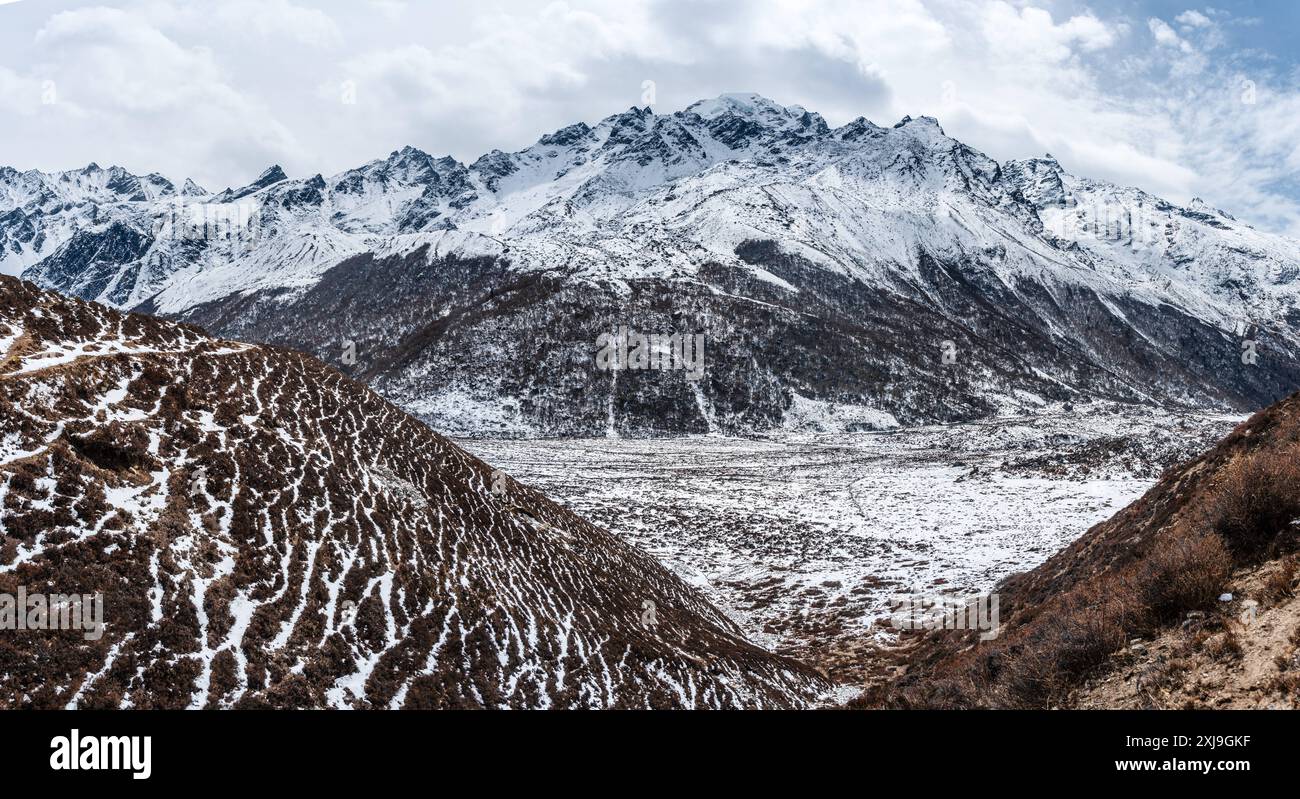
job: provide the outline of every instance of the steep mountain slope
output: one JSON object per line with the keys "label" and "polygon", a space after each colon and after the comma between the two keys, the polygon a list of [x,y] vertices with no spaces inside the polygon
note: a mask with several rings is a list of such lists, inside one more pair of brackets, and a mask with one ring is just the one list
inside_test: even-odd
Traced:
{"label": "steep mountain slope", "polygon": [[[10,225],[73,232],[40,259],[20,242],[10,247],[35,282],[83,297],[194,321],[225,335],[291,345],[339,366],[439,428],[457,432],[554,433],[748,432],[780,426],[809,402],[869,426],[960,419],[1078,399],[1255,409],[1300,384],[1300,243],[1260,232],[1198,202],[1185,209],[1138,191],[1071,176],[1051,157],[1001,164],[946,136],[935,120],[921,117],[884,129],[861,118],[832,130],[819,115],[750,95],[725,95],[664,116],[638,109],[552,133],[518,153],[491,152],[469,165],[407,148],[342,175],[291,181],[276,167],[245,188],[205,196],[111,203],[88,197],[81,206],[20,211]],[[690,381],[679,371],[601,371],[594,365],[598,338],[626,327],[636,332],[704,335],[705,376]],[[100,209],[92,225],[83,220],[85,204]]]}
{"label": "steep mountain slope", "polygon": [[[81,231],[112,229],[113,220],[121,216],[145,219],[156,203],[176,195],[174,185],[160,175],[136,176],[119,167],[104,169],[93,163],[81,170],[47,174],[34,170],[19,172],[9,167],[0,167],[0,272],[10,273],[37,263],[56,252]],[[100,286],[93,296],[104,293]],[[87,287],[82,293],[92,293]]]}
{"label": "steep mountain slope", "polygon": [[1300,393],[1254,415],[1206,453],[1168,471],[1146,495],[1033,570],[1008,577],[995,589],[1000,601],[1001,629],[994,641],[979,641],[977,633],[949,629],[905,634],[900,647],[887,655],[903,672],[878,681],[858,704],[913,707],[1159,707],[1210,706],[1267,707],[1300,705],[1300,602],[1296,598],[1300,553]]}
{"label": "steep mountain slope", "polygon": [[113,311],[0,276],[0,595],[102,594],[102,636],[72,630],[9,630],[0,640],[0,707],[736,707],[804,705],[827,686],[817,673],[746,643],[737,627],[656,561],[481,462],[337,372],[297,353],[215,339],[192,327]]}

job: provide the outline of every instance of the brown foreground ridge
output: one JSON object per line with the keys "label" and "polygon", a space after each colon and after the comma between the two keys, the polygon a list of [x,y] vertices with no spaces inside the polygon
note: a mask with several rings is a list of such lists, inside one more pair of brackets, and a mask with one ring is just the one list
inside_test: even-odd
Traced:
{"label": "brown foreground ridge", "polygon": [[977,632],[936,630],[908,634],[888,656],[895,668],[850,704],[856,707],[948,708],[1278,708],[1300,706],[1300,600],[1296,600],[1300,542],[1300,397],[1298,393],[1254,415],[1208,452],[1166,472],[1146,495],[1031,571],[1010,576],[996,588],[1001,604],[1001,634],[993,641],[979,642]]}
{"label": "brown foreground ridge", "polygon": [[[6,597],[32,611],[0,635],[0,707],[215,708],[238,707],[802,707],[829,687],[815,670],[749,644],[735,625],[654,559],[493,469],[343,375],[300,353],[215,339],[193,327],[111,310],[0,276],[0,626]],[[66,596],[100,597],[103,627],[66,629],[70,613],[37,613],[33,597],[64,607]]]}

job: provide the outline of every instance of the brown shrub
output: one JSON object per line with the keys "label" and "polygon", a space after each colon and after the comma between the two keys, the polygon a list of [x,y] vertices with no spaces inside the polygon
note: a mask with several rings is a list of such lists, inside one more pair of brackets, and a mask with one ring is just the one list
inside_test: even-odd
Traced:
{"label": "brown shrub", "polygon": [[1138,566],[1138,583],[1144,615],[1149,624],[1160,625],[1180,617],[1185,611],[1210,605],[1219,594],[1232,569],[1232,559],[1222,540],[1217,535],[1191,534],[1184,537],[1167,535]]}
{"label": "brown shrub", "polygon": [[1215,661],[1229,661],[1239,658],[1242,654],[1242,648],[1235,632],[1229,628],[1221,632],[1208,635],[1200,644],[1202,651]]}
{"label": "brown shrub", "polygon": [[1272,450],[1252,454],[1234,464],[1218,486],[1209,508],[1211,528],[1222,537],[1238,562],[1258,559],[1270,552],[1279,534],[1288,529],[1292,521],[1300,519],[1300,458],[1294,448],[1280,451]]}
{"label": "brown shrub", "polygon": [[1266,579],[1261,589],[1261,597],[1268,605],[1274,605],[1285,599],[1293,597],[1295,593],[1297,571],[1300,567],[1300,563],[1295,556],[1290,556],[1279,563],[1278,568],[1270,573]]}
{"label": "brown shrub", "polygon": [[68,435],[67,439],[72,449],[101,469],[120,472],[135,468],[149,469],[154,466],[148,452],[148,439],[143,430],[117,423],[104,427],[97,428],[87,436]]}
{"label": "brown shrub", "polygon": [[1166,706],[1160,694],[1182,683],[1190,667],[1189,663],[1185,658],[1174,657],[1167,660],[1151,662],[1142,669],[1137,679],[1136,687],[1143,707],[1151,709],[1158,709]]}
{"label": "brown shrub", "polygon": [[1300,699],[1300,674],[1290,673],[1275,675],[1270,681],[1267,688],[1271,691],[1282,694],[1289,698],[1294,706]]}

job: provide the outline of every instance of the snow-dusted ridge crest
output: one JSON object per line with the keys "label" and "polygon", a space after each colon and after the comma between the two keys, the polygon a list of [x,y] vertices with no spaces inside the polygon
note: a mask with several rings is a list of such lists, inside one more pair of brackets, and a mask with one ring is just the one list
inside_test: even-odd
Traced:
{"label": "snow-dusted ridge crest", "polygon": [[[340,175],[291,179],[274,166],[248,186],[216,192],[95,168],[51,175],[0,169],[0,265],[44,286],[111,305],[195,320],[224,334],[299,346],[334,363],[340,340],[364,339],[374,357],[355,371],[391,398],[439,424],[457,397],[493,404],[526,381],[546,396],[580,378],[588,391],[601,388],[588,377],[527,378],[506,359],[525,356],[508,346],[475,350],[483,374],[466,376],[447,364],[448,340],[485,320],[462,305],[521,286],[532,313],[495,307],[496,335],[533,335],[571,292],[588,296],[588,323],[563,325],[565,338],[526,355],[546,361],[577,360],[602,329],[626,321],[672,329],[686,322],[718,339],[715,358],[754,356],[721,338],[772,334],[809,317],[834,330],[792,344],[821,365],[784,369],[771,351],[757,367],[778,384],[748,412],[725,398],[738,379],[767,380],[738,368],[700,384],[687,420],[656,423],[629,406],[614,430],[740,431],[780,426],[798,396],[909,422],[973,416],[1074,398],[1254,408],[1300,383],[1294,358],[1300,314],[1300,242],[1258,230],[1197,200],[1185,208],[1135,189],[1072,175],[1050,156],[1000,164],[945,134],[936,119],[922,116],[882,128],[861,117],[835,129],[816,113],[751,94],[727,94],[666,115],[641,108],[557,130],[517,153],[493,151],[468,164],[408,147]],[[428,317],[405,314],[392,295],[328,303],[322,287],[397,269],[409,279],[386,290],[428,306]],[[250,221],[244,234],[178,235],[165,223],[183,208],[212,209]],[[488,428],[547,433],[570,430],[535,408],[498,409]],[[926,378],[945,339],[959,344],[960,368]],[[1240,373],[1241,340],[1249,333],[1265,355],[1254,372]],[[608,407],[599,426],[580,409],[577,432],[608,430]],[[666,295],[673,308],[650,308],[653,295]]]}

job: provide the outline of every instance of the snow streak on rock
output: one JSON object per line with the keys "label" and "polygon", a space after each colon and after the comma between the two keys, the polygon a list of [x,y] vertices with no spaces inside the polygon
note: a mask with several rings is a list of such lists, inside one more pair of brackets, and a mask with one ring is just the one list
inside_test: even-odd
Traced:
{"label": "snow streak on rock", "polygon": [[8,707],[736,707],[805,705],[828,686],[814,671],[749,644],[735,625],[653,559],[489,467],[344,376],[300,354],[216,340],[195,329],[61,297],[8,277],[0,282],[0,592],[103,593],[105,631],[96,641],[78,631],[9,631],[0,641],[0,705]]}

